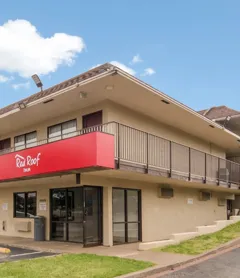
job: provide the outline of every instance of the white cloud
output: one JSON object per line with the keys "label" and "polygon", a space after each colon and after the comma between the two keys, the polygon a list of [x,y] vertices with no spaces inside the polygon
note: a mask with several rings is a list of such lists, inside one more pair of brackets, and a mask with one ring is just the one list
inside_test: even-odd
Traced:
{"label": "white cloud", "polygon": [[60,65],[65,65],[69,66],[73,64],[77,54],[81,52],[85,47],[83,39],[77,36],[73,36],[63,33],[56,33],[49,37],[44,38],[30,22],[25,20],[17,20],[13,21],[11,20],[0,26],[0,70],[17,73],[23,77],[29,77],[35,73],[42,75],[47,74],[51,72],[55,72]]}
{"label": "white cloud", "polygon": [[141,75],[144,76],[150,76],[156,73],[156,71],[152,68],[147,68],[143,71],[145,72]]}
{"label": "white cloud", "polygon": [[0,73],[0,83],[3,83],[8,82],[14,79],[12,76],[8,77],[4,75],[1,75]]}
{"label": "white cloud", "polygon": [[17,90],[21,88],[25,89],[29,89],[30,85],[30,84],[29,80],[28,82],[22,83],[12,84],[12,88],[16,90]]}
{"label": "white cloud", "polygon": [[111,64],[117,67],[118,67],[124,71],[125,71],[130,74],[133,75],[137,74],[136,73],[133,69],[117,61],[113,61],[109,63],[111,63]]}
{"label": "white cloud", "polygon": [[130,64],[134,64],[138,63],[143,62],[143,61],[138,53],[137,55],[136,55],[133,57],[131,62],[130,63]]}
{"label": "white cloud", "polygon": [[5,75],[0,75],[0,83],[4,83],[8,81],[8,77],[4,76]]}

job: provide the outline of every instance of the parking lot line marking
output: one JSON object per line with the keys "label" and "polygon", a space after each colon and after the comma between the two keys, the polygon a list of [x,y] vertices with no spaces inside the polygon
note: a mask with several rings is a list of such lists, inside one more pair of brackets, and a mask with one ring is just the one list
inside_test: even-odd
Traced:
{"label": "parking lot line marking", "polygon": [[37,252],[25,253],[22,254],[10,255],[10,258],[14,257],[25,256],[30,255],[44,253],[41,251]]}

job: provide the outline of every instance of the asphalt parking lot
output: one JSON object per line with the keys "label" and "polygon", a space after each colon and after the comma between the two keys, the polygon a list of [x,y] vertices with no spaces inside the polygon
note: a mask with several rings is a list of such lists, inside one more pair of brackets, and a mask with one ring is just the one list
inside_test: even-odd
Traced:
{"label": "asphalt parking lot", "polygon": [[228,252],[210,259],[198,264],[193,265],[184,269],[177,271],[175,271],[165,276],[157,275],[153,277],[170,278],[183,278],[181,277],[190,278],[240,278],[240,267],[239,263],[240,253],[240,247],[229,252]]}
{"label": "asphalt parking lot", "polygon": [[58,254],[53,253],[37,251],[32,250],[28,249],[20,248],[16,247],[4,246],[0,246],[7,248],[11,250],[11,252],[9,256],[0,256],[0,263],[2,263],[12,261],[16,261],[30,259],[38,258],[43,257],[47,257],[56,255]]}

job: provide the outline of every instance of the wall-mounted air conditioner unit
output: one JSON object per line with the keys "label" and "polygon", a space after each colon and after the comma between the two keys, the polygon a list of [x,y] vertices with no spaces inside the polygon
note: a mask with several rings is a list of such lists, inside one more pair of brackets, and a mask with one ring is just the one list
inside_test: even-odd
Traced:
{"label": "wall-mounted air conditioner unit", "polygon": [[202,201],[207,201],[211,199],[211,195],[213,195],[209,192],[204,191],[200,191],[199,196],[199,200]]}
{"label": "wall-mounted air conditioner unit", "polygon": [[227,195],[225,198],[225,199],[230,200],[235,200],[235,194],[229,194],[231,195]]}
{"label": "wall-mounted air conditioner unit", "polygon": [[173,198],[174,194],[174,192],[172,188],[168,187],[159,187],[158,190],[158,197],[161,198]]}

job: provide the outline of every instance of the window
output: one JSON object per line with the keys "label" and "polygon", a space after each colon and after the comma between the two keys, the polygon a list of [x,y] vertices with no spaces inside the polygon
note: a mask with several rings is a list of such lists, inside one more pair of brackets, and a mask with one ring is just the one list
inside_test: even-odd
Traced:
{"label": "window", "polygon": [[113,244],[131,243],[136,242],[141,240],[141,191],[133,189],[113,188],[112,195],[112,208],[113,230]]}
{"label": "window", "polygon": [[93,113],[86,115],[85,115],[82,117],[83,121],[83,128],[95,127],[96,126],[102,125],[102,111],[98,111],[98,112]]}
{"label": "window", "polygon": [[48,127],[48,136],[49,142],[51,142],[67,138],[71,137],[76,136],[77,124],[77,122],[75,118],[74,120],[72,120],[62,123],[52,126]]}
{"label": "window", "polygon": [[33,132],[17,136],[14,139],[14,144],[15,150],[19,150],[36,146],[37,144],[37,132],[35,131]]}
{"label": "window", "polygon": [[0,154],[9,152],[11,147],[11,139],[9,138],[5,139],[0,141]]}
{"label": "window", "polygon": [[28,192],[26,193],[14,193],[14,217],[23,218],[30,218],[36,216],[36,202],[37,196],[36,192]]}

